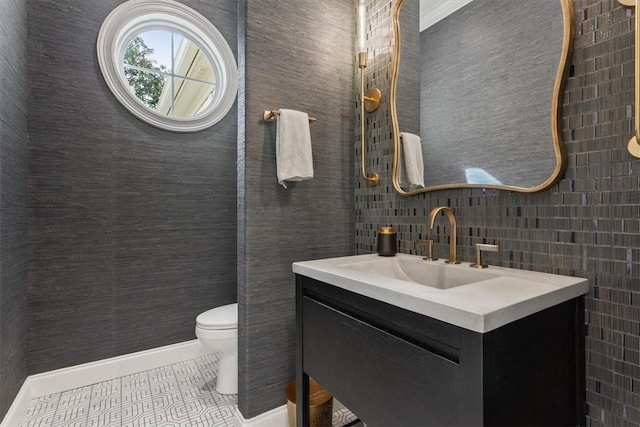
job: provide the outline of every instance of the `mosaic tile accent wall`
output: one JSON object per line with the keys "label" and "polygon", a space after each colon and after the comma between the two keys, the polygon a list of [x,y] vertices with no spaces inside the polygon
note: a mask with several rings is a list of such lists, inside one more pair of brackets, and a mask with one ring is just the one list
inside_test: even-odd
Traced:
{"label": "mosaic tile accent wall", "polygon": [[[571,75],[566,88],[563,115],[563,132],[568,158],[568,168],[562,180],[548,190],[533,194],[477,189],[446,190],[405,198],[395,193],[391,185],[392,149],[391,127],[386,103],[375,113],[367,115],[367,162],[371,170],[381,174],[381,185],[370,189],[358,175],[356,182],[356,244],[358,254],[375,252],[376,230],[379,225],[394,225],[398,230],[400,252],[419,253],[424,249],[415,245],[417,239],[435,237],[435,253],[444,257],[448,247],[448,231],[442,219],[433,234],[426,227],[426,216],[432,208],[443,205],[451,206],[457,215],[459,230],[458,245],[460,259],[472,261],[474,243],[497,243],[501,252],[486,254],[489,264],[589,278],[590,288],[586,301],[587,424],[593,426],[640,425],[640,161],[629,156],[626,146],[633,128],[633,17],[634,11],[619,5],[616,0],[575,0],[576,36]],[[370,32],[368,39],[369,61],[369,81],[388,93],[391,59],[390,35],[393,0],[373,0],[369,2]]]}
{"label": "mosaic tile accent wall", "polygon": [[24,52],[27,46],[27,13],[26,2],[19,0],[1,0],[0,5],[0,188],[2,192],[0,200],[0,423],[5,415],[28,373],[27,358],[28,351],[27,304],[27,198],[28,144],[27,123],[28,101],[26,72],[27,62]]}

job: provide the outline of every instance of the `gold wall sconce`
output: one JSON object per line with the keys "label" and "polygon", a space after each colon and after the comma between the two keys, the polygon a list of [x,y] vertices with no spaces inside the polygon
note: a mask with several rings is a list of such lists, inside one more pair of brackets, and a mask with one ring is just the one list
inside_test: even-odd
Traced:
{"label": "gold wall sconce", "polygon": [[619,3],[628,7],[636,7],[635,16],[635,82],[634,109],[634,119],[635,125],[634,134],[628,144],[628,151],[633,157],[640,158],[640,134],[639,130],[640,122],[640,58],[640,17],[639,10],[640,0],[618,0]]}
{"label": "gold wall sconce", "polygon": [[365,166],[365,110],[370,113],[377,110],[382,99],[382,92],[377,88],[371,88],[365,94],[365,69],[367,66],[367,54],[365,50],[365,9],[364,0],[358,0],[358,33],[359,43],[358,66],[360,70],[360,115],[361,135],[361,163],[362,175],[368,182],[370,186],[376,186],[380,179],[377,173],[366,174]]}

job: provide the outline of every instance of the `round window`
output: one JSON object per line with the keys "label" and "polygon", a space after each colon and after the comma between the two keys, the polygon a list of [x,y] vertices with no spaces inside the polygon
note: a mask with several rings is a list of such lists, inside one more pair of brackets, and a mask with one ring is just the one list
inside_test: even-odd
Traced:
{"label": "round window", "polygon": [[183,132],[196,131],[209,127],[223,118],[233,105],[237,91],[237,67],[233,53],[221,33],[204,17],[189,7],[172,0],[130,0],[113,10],[105,20],[98,35],[97,50],[100,67],[107,84],[115,96],[128,110],[141,119],[153,125],[164,129]]}

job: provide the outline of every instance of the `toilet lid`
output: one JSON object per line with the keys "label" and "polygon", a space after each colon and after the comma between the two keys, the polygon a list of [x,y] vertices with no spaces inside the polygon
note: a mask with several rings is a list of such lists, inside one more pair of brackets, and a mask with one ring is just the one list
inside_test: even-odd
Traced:
{"label": "toilet lid", "polygon": [[237,303],[221,306],[204,312],[197,316],[196,321],[197,325],[203,328],[210,329],[230,329],[237,328],[238,311],[237,310]]}

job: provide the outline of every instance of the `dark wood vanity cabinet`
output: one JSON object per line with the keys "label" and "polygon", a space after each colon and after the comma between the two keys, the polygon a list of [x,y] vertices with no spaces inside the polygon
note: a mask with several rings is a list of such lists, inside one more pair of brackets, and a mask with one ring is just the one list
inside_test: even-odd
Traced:
{"label": "dark wood vanity cabinet", "polygon": [[[585,425],[584,346],[584,297],[573,299],[485,333],[479,333],[440,321],[297,274],[297,402],[308,402],[308,376],[313,377],[370,427],[381,426],[422,426],[501,425],[506,426]],[[297,426],[308,426],[308,405],[298,404]]]}

